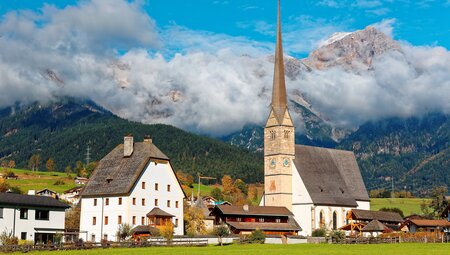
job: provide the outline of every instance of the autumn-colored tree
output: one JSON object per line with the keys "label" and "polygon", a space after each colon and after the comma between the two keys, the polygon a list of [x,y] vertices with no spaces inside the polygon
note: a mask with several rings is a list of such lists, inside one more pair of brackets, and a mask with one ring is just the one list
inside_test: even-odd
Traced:
{"label": "autumn-colored tree", "polygon": [[16,165],[15,161],[14,160],[10,160],[8,164],[9,169],[10,168],[14,168]]}
{"label": "autumn-colored tree", "polygon": [[76,207],[74,208],[69,209],[71,210],[66,211],[65,218],[65,227],[66,229],[75,230],[79,230],[80,228],[80,217],[81,209],[80,207]]}
{"label": "autumn-colored tree", "polygon": [[77,161],[76,163],[75,170],[78,176],[82,177],[86,177],[87,176],[87,172],[82,162],[81,161]]}
{"label": "autumn-colored tree", "polygon": [[234,183],[234,187],[240,190],[243,194],[247,195],[248,193],[248,188],[245,182],[240,179],[237,179]]}
{"label": "autumn-colored tree", "polygon": [[250,201],[254,201],[257,200],[258,192],[256,186],[252,185],[251,184],[248,188],[248,198]]}
{"label": "autumn-colored tree", "polygon": [[231,195],[229,194],[233,193],[235,186],[234,188],[232,177],[228,175],[224,175],[221,180],[222,184],[223,191],[222,189],[222,191],[224,195]]}
{"label": "autumn-colored tree", "polygon": [[193,236],[199,234],[205,234],[206,232],[206,227],[204,221],[204,216],[203,212],[201,208],[193,207],[186,207],[184,211],[184,219],[186,226],[186,231],[188,235]]}
{"label": "autumn-colored tree", "polygon": [[55,170],[56,165],[53,158],[50,157],[47,161],[46,163],[46,167],[47,171],[52,172]]}
{"label": "autumn-colored tree", "polygon": [[193,176],[184,172],[179,170],[179,171],[176,172],[176,175],[178,179],[182,184],[187,186],[188,187],[192,187],[194,180]]}
{"label": "autumn-colored tree", "polygon": [[173,223],[169,220],[167,220],[164,225],[160,230],[160,233],[167,241],[169,245],[172,242],[174,234],[174,227]]}
{"label": "autumn-colored tree", "polygon": [[67,165],[65,169],[65,174],[66,172],[67,177],[70,177],[71,173],[72,173],[72,169],[71,165]]}
{"label": "autumn-colored tree", "polygon": [[2,161],[1,163],[1,167],[5,170],[6,170],[7,166],[8,165],[6,161]]}
{"label": "autumn-colored tree", "polygon": [[39,169],[40,162],[41,158],[39,154],[33,154],[30,158],[29,162],[28,163],[28,168],[32,170],[33,171],[38,171]]}

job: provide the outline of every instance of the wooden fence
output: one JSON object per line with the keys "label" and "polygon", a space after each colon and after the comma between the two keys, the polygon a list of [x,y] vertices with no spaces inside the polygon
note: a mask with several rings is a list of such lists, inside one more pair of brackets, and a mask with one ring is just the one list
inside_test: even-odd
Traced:
{"label": "wooden fence", "polygon": [[71,243],[53,244],[46,244],[24,245],[8,245],[0,246],[0,252],[17,252],[40,251],[63,250],[78,250],[87,249],[110,248],[126,248],[141,247],[164,246],[207,246],[209,241],[206,239],[176,239],[169,241],[163,239],[159,239],[155,240],[136,242],[102,242],[98,243],[86,242]]}

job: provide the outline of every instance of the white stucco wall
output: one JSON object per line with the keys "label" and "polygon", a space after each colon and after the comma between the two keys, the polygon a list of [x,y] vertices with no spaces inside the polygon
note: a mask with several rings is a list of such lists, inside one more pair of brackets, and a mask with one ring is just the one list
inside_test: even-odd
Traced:
{"label": "white stucco wall", "polygon": [[[30,241],[34,241],[35,235],[36,232],[51,233],[56,233],[55,229],[63,231],[65,222],[65,210],[53,211],[49,208],[39,208],[39,210],[49,210],[49,220],[35,220],[35,214],[36,208],[32,208],[23,206],[22,207],[12,208],[3,207],[3,218],[0,218],[0,232],[5,230],[8,232],[14,232],[13,234],[20,239],[22,232],[27,232],[26,240]],[[20,219],[20,208],[28,208],[28,219]],[[14,213],[16,214],[14,220]],[[15,224],[15,230],[13,229]],[[37,229],[43,229],[41,230],[35,230]]]}
{"label": "white stucco wall", "polygon": [[[144,217],[145,224],[149,224],[146,215],[155,207],[157,207],[175,216],[172,223],[175,223],[178,218],[178,224],[174,229],[175,235],[183,235],[183,204],[184,194],[173,171],[169,163],[159,163],[151,162],[136,183],[129,196],[122,197],[122,205],[118,204],[119,197],[109,197],[109,206],[104,205],[106,197],[97,197],[97,206],[94,206],[93,198],[82,198],[81,203],[81,208],[80,231],[87,231],[88,240],[92,242],[92,235],[95,235],[95,242],[99,242],[106,233],[108,240],[115,241],[118,228],[118,215],[122,216],[122,223],[126,223],[133,224],[132,220],[135,215],[136,221],[134,225],[141,225],[141,218]],[[108,217],[108,225],[104,224],[105,215]],[[96,217],[96,225],[93,225],[93,217]],[[155,183],[158,183],[158,190],[155,190]],[[133,206],[133,198],[136,198],[136,204]],[[142,188],[142,182],[145,182],[145,189]],[[155,199],[158,199],[158,206],[155,205]],[[145,199],[145,205],[142,205],[142,199]],[[167,185],[170,185],[170,191],[167,190]],[[169,199],[170,207],[166,204]],[[178,201],[178,208],[176,208],[176,201]],[[80,237],[86,239],[85,234]],[[103,204],[103,217],[102,214],[102,202]]]}

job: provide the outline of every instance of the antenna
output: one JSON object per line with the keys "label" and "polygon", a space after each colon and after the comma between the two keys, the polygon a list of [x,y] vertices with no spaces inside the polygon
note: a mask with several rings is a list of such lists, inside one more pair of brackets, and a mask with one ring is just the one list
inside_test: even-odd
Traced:
{"label": "antenna", "polygon": [[85,156],[86,154],[86,165],[89,165],[91,157],[90,159],[91,152],[90,154],[90,151],[91,149],[89,145],[90,144],[90,140],[89,139],[88,145],[86,151],[87,149]]}

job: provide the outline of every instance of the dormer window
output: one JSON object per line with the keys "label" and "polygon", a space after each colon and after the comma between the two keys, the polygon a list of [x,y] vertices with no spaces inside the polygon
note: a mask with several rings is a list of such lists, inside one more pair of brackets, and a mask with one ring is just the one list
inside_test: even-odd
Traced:
{"label": "dormer window", "polygon": [[340,187],[339,189],[342,194],[344,194],[345,193],[343,188]]}
{"label": "dormer window", "polygon": [[111,183],[113,179],[109,179],[111,178],[107,179],[106,180],[109,185]]}

